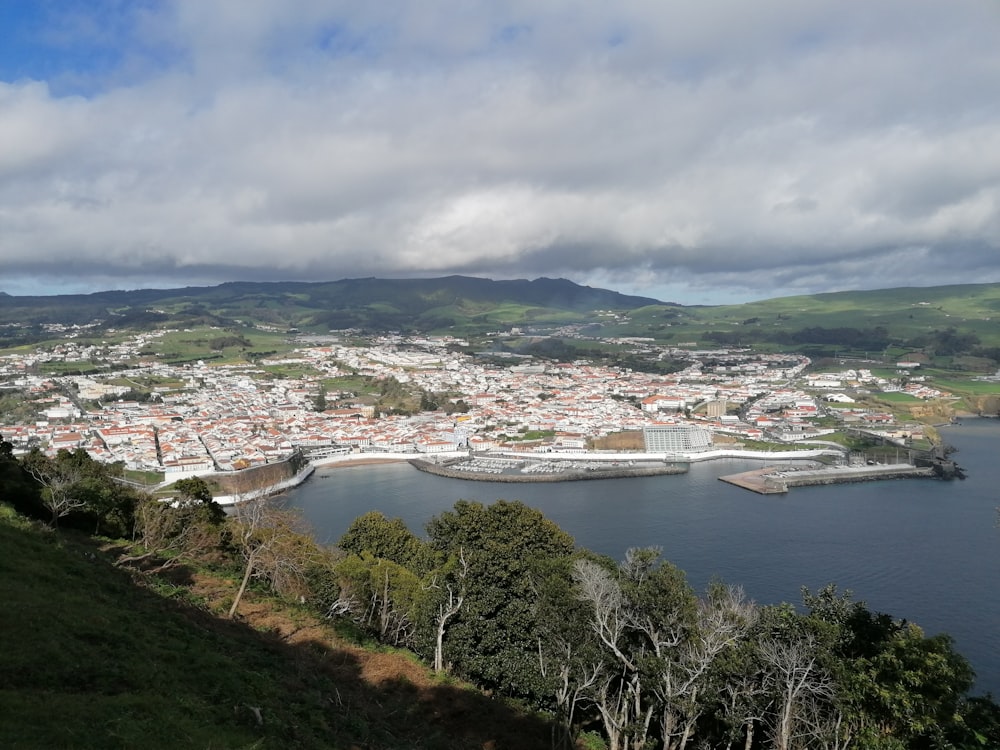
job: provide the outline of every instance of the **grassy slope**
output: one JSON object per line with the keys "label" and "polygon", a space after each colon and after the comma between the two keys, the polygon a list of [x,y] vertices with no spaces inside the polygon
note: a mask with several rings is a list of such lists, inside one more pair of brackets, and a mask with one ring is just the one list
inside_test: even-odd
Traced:
{"label": "grassy slope", "polygon": [[[329,626],[303,612],[283,612],[259,598],[246,601],[243,622],[231,623],[189,603],[191,587],[161,584],[159,592],[136,584],[88,540],[66,537],[30,527],[0,506],[0,599],[4,605],[0,634],[0,748],[461,748],[548,747],[545,725],[465,688],[432,679],[423,667],[402,655],[370,652],[334,641]],[[231,595],[233,583],[189,573],[198,597],[206,597],[209,609],[224,605],[213,597]],[[262,726],[248,706],[261,708]]]}
{"label": "grassy slope", "polygon": [[696,339],[700,332],[708,330],[738,330],[749,320],[758,319],[751,325],[769,330],[795,330],[814,326],[830,328],[846,327],[863,328],[886,327],[893,338],[910,338],[920,334],[951,327],[979,336],[985,345],[1000,345],[1000,284],[983,284],[916,288],[902,288],[809,295],[769,299],[738,305],[662,309],[654,306],[633,311],[631,325],[621,327],[617,332],[651,330],[658,324],[669,322],[670,326],[659,331],[672,333],[674,340]]}

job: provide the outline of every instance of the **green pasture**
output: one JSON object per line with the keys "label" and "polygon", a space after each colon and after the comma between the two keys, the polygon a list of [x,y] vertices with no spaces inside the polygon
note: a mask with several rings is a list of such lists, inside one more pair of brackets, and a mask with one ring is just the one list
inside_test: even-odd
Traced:
{"label": "green pasture", "polygon": [[878,400],[894,404],[911,404],[920,402],[922,400],[907,393],[897,392],[884,392],[879,394],[878,395]]}
{"label": "green pasture", "polygon": [[[246,362],[254,354],[286,353],[295,347],[284,334],[263,331],[253,328],[246,328],[231,330],[209,327],[200,327],[170,332],[149,342],[147,348],[160,359],[170,362],[191,362],[201,359],[224,363]],[[226,339],[234,342],[220,346]]]}
{"label": "green pasture", "polygon": [[322,383],[328,393],[332,395],[339,391],[355,393],[360,395],[378,393],[378,386],[370,378],[363,376],[343,376],[331,378],[323,378]]}
{"label": "green pasture", "polygon": [[322,375],[321,371],[310,365],[303,363],[291,363],[287,364],[262,365],[255,369],[261,369],[267,378],[276,380],[281,379],[295,380],[303,378],[315,378]]}

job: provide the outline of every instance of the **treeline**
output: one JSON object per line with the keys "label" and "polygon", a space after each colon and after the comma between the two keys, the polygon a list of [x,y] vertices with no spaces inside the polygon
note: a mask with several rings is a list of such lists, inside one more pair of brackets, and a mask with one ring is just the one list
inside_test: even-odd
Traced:
{"label": "treeline", "polygon": [[234,618],[252,581],[391,645],[410,649],[435,670],[468,679],[490,694],[512,698],[554,718],[553,748],[605,747],[609,750],[733,748],[920,750],[1000,747],[1000,707],[989,697],[969,697],[974,672],[947,635],[926,636],[916,625],[870,609],[830,586],[815,593],[804,591],[802,605],[761,606],[747,600],[739,588],[717,582],[699,596],[678,569],[653,549],[632,549],[618,562],[576,547],[572,538],[540,513],[519,502],[499,501],[489,506],[464,500],[429,521],[421,538],[399,521],[375,512],[357,518],[333,549],[316,544],[295,514],[268,502],[244,502],[227,515],[212,501],[207,485],[198,478],[176,482],[174,503],[160,502],[119,481],[114,468],[93,462],[81,451],[18,458],[0,441],[0,496],[53,525],[71,525],[123,539],[116,563],[148,576],[185,564],[221,566],[235,573],[229,616]]}
{"label": "treeline", "polygon": [[522,503],[499,501],[489,506],[463,501],[427,523],[427,539],[418,538],[400,522],[372,512],[356,520],[338,544],[347,555],[334,565],[340,594],[331,611],[350,618],[385,642],[411,648],[439,670],[451,670],[493,692],[517,698],[557,716],[562,730],[555,746],[573,748],[583,732],[599,732],[609,750],[712,748],[968,748],[1000,745],[1000,708],[988,697],[968,698],[975,675],[947,635],[928,637],[915,625],[872,610],[831,586],[813,594],[804,590],[802,612],[790,605],[760,606],[746,599],[739,588],[716,583],[702,597],[695,594],[682,572],[652,549],[633,549],[619,563],[576,548],[567,533]]}
{"label": "treeline", "polygon": [[891,337],[887,328],[880,326],[869,328],[813,326],[794,330],[768,330],[756,326],[758,319],[752,318],[745,321],[743,326],[735,330],[704,332],[702,338],[720,346],[749,346],[755,344],[776,344],[797,349],[811,355],[834,356],[838,350],[880,352],[891,346],[923,351],[933,356],[946,357],[968,355],[990,359],[1000,364],[1000,347],[982,347],[980,338],[972,333],[964,333],[953,327],[931,331],[907,339]]}

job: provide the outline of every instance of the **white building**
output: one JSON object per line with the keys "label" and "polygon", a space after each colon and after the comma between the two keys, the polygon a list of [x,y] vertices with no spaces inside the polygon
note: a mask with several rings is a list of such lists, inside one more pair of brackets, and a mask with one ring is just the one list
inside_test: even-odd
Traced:
{"label": "white building", "polygon": [[699,426],[686,424],[656,424],[644,426],[643,430],[644,446],[646,452],[653,453],[677,453],[703,451],[712,448],[712,437],[709,431]]}

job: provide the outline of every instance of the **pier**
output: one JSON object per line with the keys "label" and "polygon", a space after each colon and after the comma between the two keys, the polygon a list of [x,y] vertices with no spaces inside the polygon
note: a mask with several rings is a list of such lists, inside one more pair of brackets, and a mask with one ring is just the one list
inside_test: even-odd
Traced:
{"label": "pier", "polygon": [[722,481],[761,494],[783,494],[793,487],[809,486],[905,478],[925,478],[938,476],[932,467],[919,467],[908,464],[890,464],[870,466],[840,466],[820,468],[774,467],[767,467],[737,474],[718,477]]}

